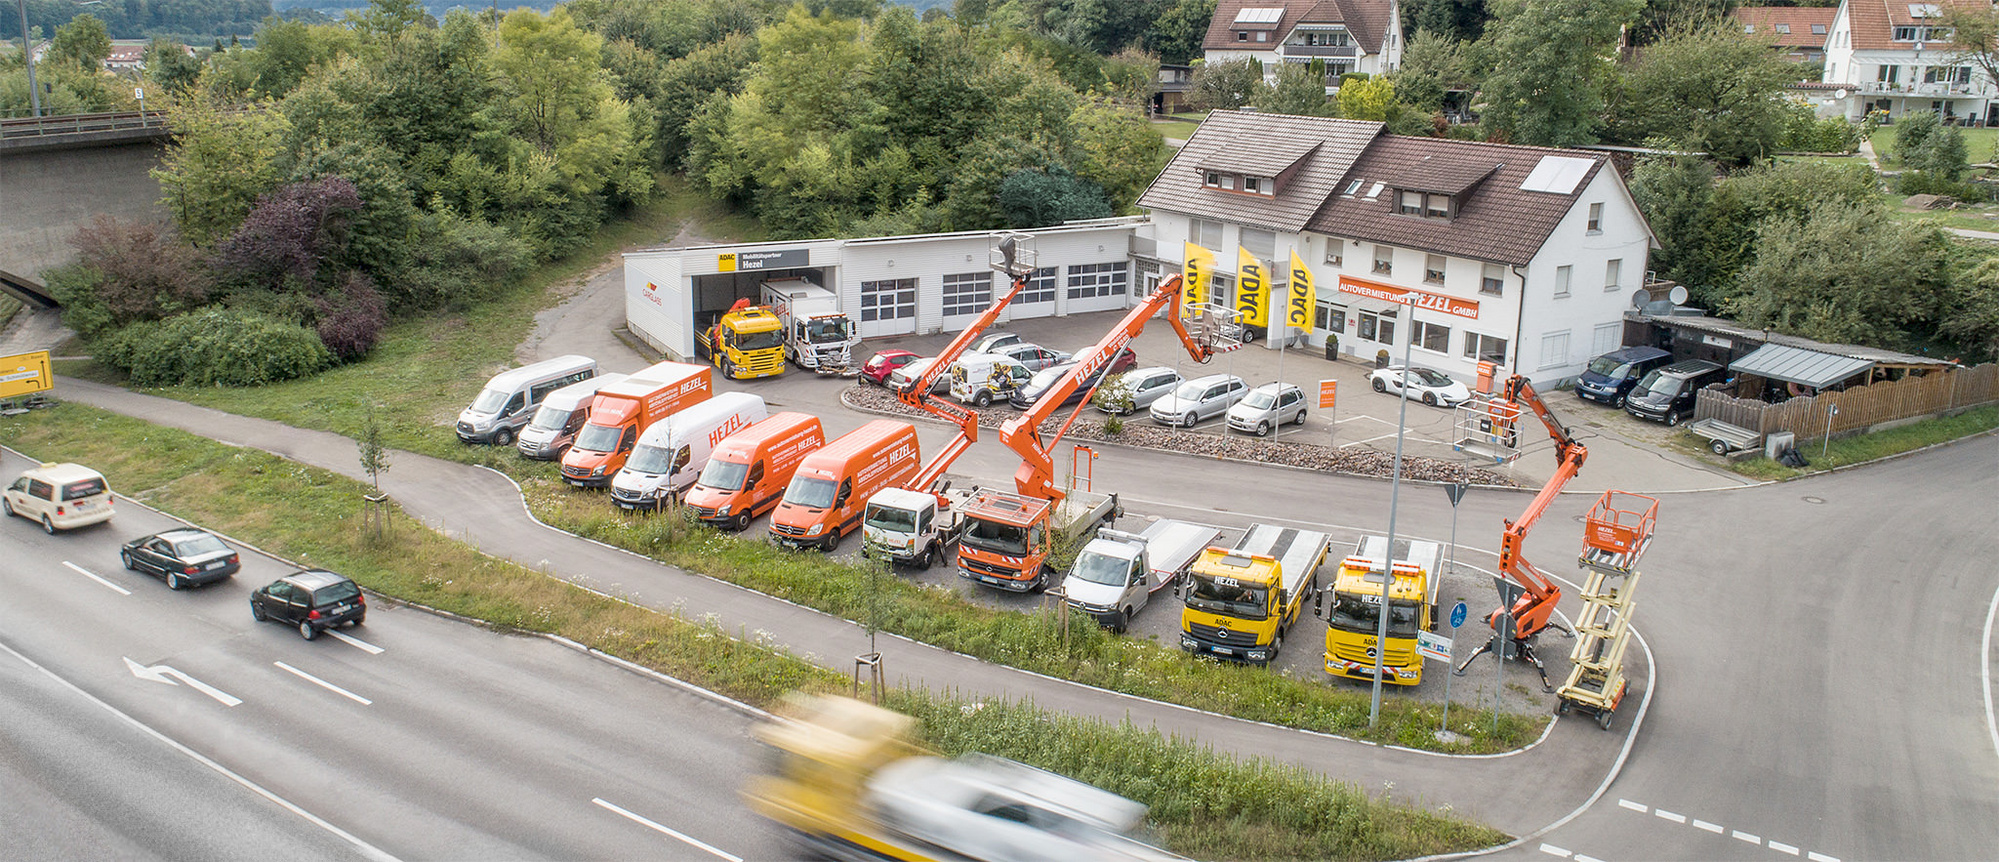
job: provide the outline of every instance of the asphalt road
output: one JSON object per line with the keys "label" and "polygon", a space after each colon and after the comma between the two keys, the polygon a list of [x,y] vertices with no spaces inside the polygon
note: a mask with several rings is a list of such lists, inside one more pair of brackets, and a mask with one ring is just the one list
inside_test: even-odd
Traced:
{"label": "asphalt road", "polygon": [[[124,500],[111,523],[51,537],[21,518],[0,523],[0,554],[13,561],[0,572],[0,669],[8,694],[0,704],[0,857],[229,859],[387,857],[433,859],[770,858],[782,845],[737,802],[734,789],[755,761],[745,713],[542,639],[506,636],[378,599],[363,626],[308,642],[288,627],[251,621],[248,592],[292,569],[245,549],[245,570],[231,580],[182,592],[120,567],[116,550],[125,540],[180,524]],[[28,465],[8,454],[0,469],[10,475]]]}

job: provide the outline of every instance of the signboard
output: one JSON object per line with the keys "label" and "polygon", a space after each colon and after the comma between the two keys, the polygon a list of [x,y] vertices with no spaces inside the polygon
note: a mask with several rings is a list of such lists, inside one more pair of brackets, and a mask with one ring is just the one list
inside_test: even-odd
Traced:
{"label": "signboard", "polygon": [[1308,330],[1312,328],[1315,297],[1313,277],[1310,269],[1304,265],[1294,248],[1290,254],[1289,288],[1285,313],[1285,325]]}
{"label": "signboard", "polygon": [[1358,296],[1411,305],[1415,307],[1442,312],[1471,319],[1478,319],[1479,301],[1358,279],[1350,276],[1340,276],[1338,283],[1338,291]]}
{"label": "signboard", "polygon": [[1460,601],[1455,604],[1450,616],[1450,623],[1453,629],[1460,627],[1466,619],[1468,610],[1465,602]]}
{"label": "signboard", "polygon": [[1199,307],[1207,302],[1208,288],[1212,274],[1217,263],[1214,253],[1189,241],[1184,247],[1182,318],[1190,319],[1198,316]]}
{"label": "signboard", "polygon": [[1318,408],[1324,410],[1334,410],[1337,380],[1320,380],[1319,385],[1319,399]]}
{"label": "signboard", "polygon": [[1235,306],[1240,322],[1247,326],[1263,327],[1268,325],[1268,275],[1263,264],[1244,249],[1239,246]]}
{"label": "signboard", "polygon": [[719,272],[747,271],[809,266],[809,249],[783,249],[720,253],[717,266]]}
{"label": "signboard", "polygon": [[53,389],[53,379],[48,350],[0,357],[0,399],[12,398]]}
{"label": "signboard", "polygon": [[1450,663],[1452,655],[1453,643],[1452,638],[1418,630],[1417,635],[1419,653],[1425,658]]}

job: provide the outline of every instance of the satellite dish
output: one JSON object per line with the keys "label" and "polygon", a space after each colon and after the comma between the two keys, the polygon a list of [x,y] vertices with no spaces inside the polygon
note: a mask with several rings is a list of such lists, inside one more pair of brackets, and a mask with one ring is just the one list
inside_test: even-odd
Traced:
{"label": "satellite dish", "polygon": [[1845,100],[1849,95],[1848,90],[1842,88],[1835,91],[1835,99]]}
{"label": "satellite dish", "polygon": [[1632,303],[1635,308],[1643,309],[1651,300],[1650,292],[1642,288],[1635,291],[1632,296]]}
{"label": "satellite dish", "polygon": [[1670,301],[1676,306],[1682,304],[1687,300],[1689,293],[1684,286],[1676,285],[1670,289],[1668,296]]}

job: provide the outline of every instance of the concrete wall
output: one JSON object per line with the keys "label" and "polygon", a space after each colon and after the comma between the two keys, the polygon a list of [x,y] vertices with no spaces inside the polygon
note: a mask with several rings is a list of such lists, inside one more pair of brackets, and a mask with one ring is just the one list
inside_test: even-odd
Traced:
{"label": "concrete wall", "polygon": [[39,280],[41,270],[75,259],[68,241],[75,230],[100,213],[124,220],[160,220],[168,216],[158,202],[162,192],[148,172],[159,165],[159,143],[0,155],[0,270]]}

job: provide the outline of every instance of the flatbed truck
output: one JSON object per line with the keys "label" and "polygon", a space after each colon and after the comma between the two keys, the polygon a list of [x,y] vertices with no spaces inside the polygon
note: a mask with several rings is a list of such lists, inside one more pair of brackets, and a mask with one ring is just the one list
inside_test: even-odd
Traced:
{"label": "flatbed truck", "polygon": [[1329,554],[1330,542],[1325,533],[1259,524],[1252,526],[1232,548],[1208,547],[1195,562],[1179,592],[1183,601],[1181,647],[1192,653],[1266,665],[1278,659],[1286,633],[1300,615],[1301,609],[1317,594],[1316,573]]}

